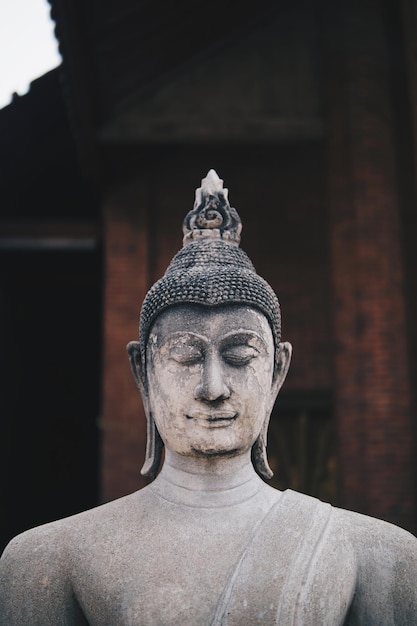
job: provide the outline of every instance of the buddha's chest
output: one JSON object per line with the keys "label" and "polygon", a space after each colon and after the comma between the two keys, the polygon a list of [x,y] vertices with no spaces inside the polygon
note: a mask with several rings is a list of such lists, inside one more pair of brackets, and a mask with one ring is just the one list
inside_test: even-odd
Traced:
{"label": "buddha's chest", "polygon": [[210,624],[222,595],[250,538],[253,527],[251,523],[244,528],[203,524],[176,525],[172,519],[170,524],[149,528],[142,528],[140,533],[121,539],[115,537],[113,542],[106,541],[101,547],[98,539],[93,550],[86,551],[82,557],[82,566],[76,569],[82,572],[82,577],[76,576],[76,592],[90,626],[116,624],[120,626],[157,626],[178,624],[194,626]]}
{"label": "buddha's chest", "polygon": [[298,516],[294,514],[293,524],[285,525],[283,515],[270,515],[257,527],[259,516],[243,518],[223,512],[201,516],[185,511],[180,514],[149,520],[135,530],[117,529],[103,536],[99,533],[84,543],[84,550],[79,553],[73,577],[74,590],[90,626],[169,626],[180,624],[187,626],[252,625],[289,624],[298,623],[309,626],[325,623],[330,626],[342,624],[350,604],[355,584],[355,565],[349,547],[331,532],[323,533],[323,522],[328,530],[327,517],[310,520],[306,514],[304,524],[296,523]]}

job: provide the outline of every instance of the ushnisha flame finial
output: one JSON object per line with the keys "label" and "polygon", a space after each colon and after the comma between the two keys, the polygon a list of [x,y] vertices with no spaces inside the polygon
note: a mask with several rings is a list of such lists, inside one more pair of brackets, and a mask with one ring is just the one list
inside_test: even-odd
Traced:
{"label": "ushnisha flame finial", "polygon": [[242,228],[241,220],[236,210],[230,206],[228,199],[228,189],[223,187],[223,180],[219,178],[215,170],[211,168],[206,177],[202,179],[200,188],[196,189],[194,208],[188,213],[184,220],[183,227],[184,236],[183,241],[184,246],[198,239],[221,239],[238,246],[240,242],[240,235]]}

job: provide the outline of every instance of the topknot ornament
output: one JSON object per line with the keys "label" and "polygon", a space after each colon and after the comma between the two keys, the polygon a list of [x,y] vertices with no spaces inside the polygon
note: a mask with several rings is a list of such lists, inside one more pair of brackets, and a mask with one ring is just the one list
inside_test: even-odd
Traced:
{"label": "topknot ornament", "polygon": [[223,187],[223,182],[212,168],[201,182],[201,187],[196,190],[196,197],[193,209],[187,214],[183,223],[184,244],[171,261],[165,273],[149,290],[142,305],[140,320],[140,339],[144,370],[146,359],[146,347],[150,329],[157,316],[168,307],[180,304],[200,305],[204,306],[243,305],[254,307],[261,311],[267,318],[272,330],[277,356],[279,351],[281,317],[278,299],[271,287],[256,271],[249,257],[239,246],[242,224],[237,211],[229,205],[228,190]]}
{"label": "topknot ornament", "polygon": [[223,180],[219,178],[215,170],[211,169],[201,183],[201,187],[196,190],[194,207],[186,216],[183,223],[183,246],[200,239],[221,239],[237,246],[239,245],[242,226],[240,218],[236,210],[230,206],[228,199],[228,189],[223,187]]}

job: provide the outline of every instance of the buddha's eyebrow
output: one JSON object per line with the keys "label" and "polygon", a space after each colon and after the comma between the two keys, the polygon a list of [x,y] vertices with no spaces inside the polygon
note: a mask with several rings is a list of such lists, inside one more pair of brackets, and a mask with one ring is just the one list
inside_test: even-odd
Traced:
{"label": "buddha's eyebrow", "polygon": [[220,343],[222,347],[228,346],[232,346],[245,344],[247,345],[251,344],[256,346],[262,349],[267,350],[267,345],[261,335],[254,331],[244,330],[240,330],[236,331],[232,331],[224,336],[220,338]]}
{"label": "buddha's eyebrow", "polygon": [[208,339],[205,337],[191,331],[177,331],[171,334],[163,340],[163,344],[173,345],[177,345],[185,342],[195,344],[208,343]]}

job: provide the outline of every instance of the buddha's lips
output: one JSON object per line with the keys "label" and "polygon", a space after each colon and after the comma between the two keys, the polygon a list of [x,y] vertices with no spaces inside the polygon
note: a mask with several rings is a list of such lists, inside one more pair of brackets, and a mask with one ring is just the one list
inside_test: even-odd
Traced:
{"label": "buddha's lips", "polygon": [[226,410],[210,411],[207,412],[199,410],[190,412],[187,416],[188,419],[195,419],[200,421],[208,427],[215,427],[226,426],[230,424],[237,418],[237,413],[230,410]]}

